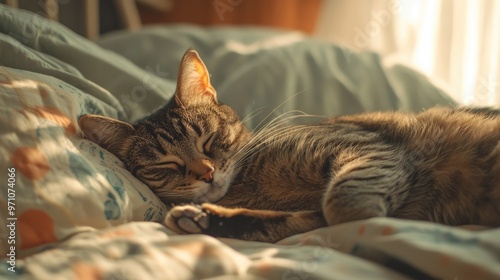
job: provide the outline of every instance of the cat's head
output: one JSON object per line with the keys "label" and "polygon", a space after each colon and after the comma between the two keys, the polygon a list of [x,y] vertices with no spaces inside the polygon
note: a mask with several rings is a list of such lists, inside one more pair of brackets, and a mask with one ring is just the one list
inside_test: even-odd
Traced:
{"label": "cat's head", "polygon": [[133,125],[111,118],[95,115],[85,115],[79,118],[79,125],[86,137],[116,155],[133,175],[150,187],[165,203],[176,202],[213,202],[224,196],[236,171],[234,154],[244,145],[249,136],[249,132],[239,119],[236,113],[228,106],[218,102],[216,92],[210,83],[209,74],[203,62],[194,50],[188,50],[181,61],[175,95],[167,105]]}

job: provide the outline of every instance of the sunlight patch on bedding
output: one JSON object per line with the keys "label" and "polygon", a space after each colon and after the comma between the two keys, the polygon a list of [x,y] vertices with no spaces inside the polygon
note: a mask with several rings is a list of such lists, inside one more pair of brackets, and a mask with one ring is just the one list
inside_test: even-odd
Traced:
{"label": "sunlight patch on bedding", "polygon": [[263,260],[272,258],[277,256],[280,252],[277,248],[262,248],[264,249],[259,248],[255,253],[249,254],[248,258],[249,257],[251,259],[263,259]]}
{"label": "sunlight patch on bedding", "polygon": [[298,32],[289,33],[281,36],[276,36],[266,40],[260,41],[250,44],[245,44],[240,42],[234,41],[229,41],[226,43],[226,47],[228,50],[236,52],[242,54],[250,54],[255,53],[261,50],[276,48],[292,45],[296,43],[304,40],[304,35]]}
{"label": "sunlight patch on bedding", "polygon": [[25,177],[33,181],[43,179],[50,170],[50,166],[47,159],[40,149],[36,147],[28,146],[24,146],[16,149],[12,155],[11,160],[15,168],[21,172]]}
{"label": "sunlight patch on bedding", "polygon": [[28,80],[29,79],[25,80],[12,80],[11,79],[10,84],[5,84],[5,86],[8,86],[13,88],[24,89],[33,89],[38,90],[38,83],[32,80]]}

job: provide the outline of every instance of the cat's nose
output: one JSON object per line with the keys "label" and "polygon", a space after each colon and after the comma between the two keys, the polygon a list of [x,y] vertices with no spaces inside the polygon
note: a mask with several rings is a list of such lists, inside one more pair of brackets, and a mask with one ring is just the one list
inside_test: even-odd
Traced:
{"label": "cat's nose", "polygon": [[202,180],[208,183],[210,183],[214,180],[213,179],[214,168],[210,166],[211,167],[207,169],[205,173],[198,178],[200,180]]}
{"label": "cat's nose", "polygon": [[211,183],[213,180],[213,175],[215,171],[215,169],[212,163],[208,160],[201,160],[193,165],[192,168],[193,173],[196,174],[196,178],[199,180],[206,181],[204,182]]}
{"label": "cat's nose", "polygon": [[202,175],[197,179],[204,181],[211,184],[214,179],[214,168],[212,167],[205,172],[206,173]]}

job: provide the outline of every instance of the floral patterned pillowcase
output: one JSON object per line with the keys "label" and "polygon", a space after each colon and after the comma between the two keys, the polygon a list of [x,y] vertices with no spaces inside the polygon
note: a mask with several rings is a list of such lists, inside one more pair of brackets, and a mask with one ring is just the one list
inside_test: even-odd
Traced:
{"label": "floral patterned pillowcase", "polygon": [[[0,66],[0,166],[2,182],[10,184],[0,194],[1,215],[3,220],[7,220],[15,225],[15,244],[19,258],[34,253],[53,243],[79,232],[108,227],[134,221],[160,221],[166,213],[166,207],[148,188],[129,173],[115,156],[93,143],[83,138],[77,123],[78,116],[89,113],[96,113],[116,118],[118,114],[113,107],[56,78],[25,71]],[[1,239],[0,244],[12,244]],[[1,246],[3,255],[8,248]]]}

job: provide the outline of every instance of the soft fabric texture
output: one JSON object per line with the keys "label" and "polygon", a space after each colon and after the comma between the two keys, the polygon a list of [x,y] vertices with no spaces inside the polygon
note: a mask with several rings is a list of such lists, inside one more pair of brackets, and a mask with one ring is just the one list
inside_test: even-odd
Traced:
{"label": "soft fabric texture", "polygon": [[[262,112],[249,124],[253,127],[277,106],[298,92],[304,91],[288,101],[277,111],[299,109],[311,114],[335,115],[353,112],[392,109],[415,111],[438,104],[445,105],[454,103],[423,76],[403,66],[384,67],[375,53],[352,53],[335,45],[310,40],[299,34],[250,28],[200,28],[189,26],[156,27],[135,33],[119,33],[102,40],[101,45],[114,51],[105,50],[55,23],[26,12],[0,6],[0,165],[2,182],[7,182],[9,168],[16,167],[16,205],[12,217],[7,210],[8,193],[5,187],[0,195],[1,219],[16,217],[15,273],[10,271],[8,233],[4,227],[0,243],[2,257],[0,278],[39,279],[184,279],[203,278],[234,279],[234,275],[248,278],[301,279],[405,279],[427,275],[442,279],[500,279],[498,242],[500,231],[468,232],[462,229],[421,222],[381,218],[324,228],[288,238],[273,244],[214,238],[199,235],[179,236],[159,224],[145,221],[160,221],[167,209],[143,184],[129,174],[113,155],[82,137],[76,120],[81,114],[95,113],[130,121],[138,119],[164,104],[174,92],[177,69],[182,53],[189,47],[198,49],[212,74],[212,80],[223,101],[237,108],[241,116],[262,108]],[[278,43],[279,38],[288,40],[288,44]]]}
{"label": "soft fabric texture", "polygon": [[[83,139],[76,120],[83,114],[100,114],[117,118],[128,119],[118,97],[120,93],[131,93],[134,87],[142,85],[142,78],[149,75],[120,56],[104,50],[60,25],[23,11],[10,10],[0,5],[0,140],[1,169],[15,168],[15,212],[7,217],[17,217],[16,256],[21,257],[41,250],[51,243],[59,241],[79,232],[109,227],[133,221],[161,221],[166,212],[166,207],[144,184],[130,174],[114,156],[90,141]],[[0,196],[0,206],[7,208],[8,193],[6,189]],[[167,93],[151,91],[150,96],[166,100]],[[160,79],[156,79],[172,91],[176,84]],[[7,241],[2,238],[2,253],[8,249]],[[2,181],[7,182],[7,170],[1,174]],[[10,213],[2,212],[2,219]],[[126,83],[116,82],[122,78]]]}
{"label": "soft fabric texture", "polygon": [[[370,219],[316,230],[291,237],[274,244],[214,238],[204,235],[194,235],[176,236],[159,224],[154,223],[134,222],[103,230],[85,232],[52,246],[48,250],[18,261],[19,279],[193,279],[340,279],[474,279],[491,280],[500,278],[500,269],[498,258],[500,251],[498,240],[500,230],[491,230],[483,232],[475,232],[428,223],[383,218]],[[11,276],[4,261],[0,265],[0,278]]]}
{"label": "soft fabric texture", "polygon": [[10,9],[2,5],[0,9],[0,27],[1,65],[49,75],[64,81],[114,107],[121,119],[137,118],[149,113],[152,107],[157,107],[167,101],[175,89],[175,82],[160,79],[146,71],[142,70],[126,59],[115,53],[103,49],[61,25],[25,11]]}
{"label": "soft fabric texture", "polygon": [[[134,221],[160,221],[166,213],[165,205],[141,182],[130,174],[118,159],[99,146],[81,137],[81,133],[77,125],[77,119],[81,114],[96,113],[117,117],[117,110],[111,106],[56,78],[31,72],[4,67],[0,67],[0,137],[2,145],[0,147],[2,178],[7,183],[7,168],[15,168],[15,211],[8,217],[17,217],[17,252],[19,257],[41,250],[50,243],[56,242],[79,232],[108,227]],[[0,195],[0,204],[7,208],[7,189]]]}

